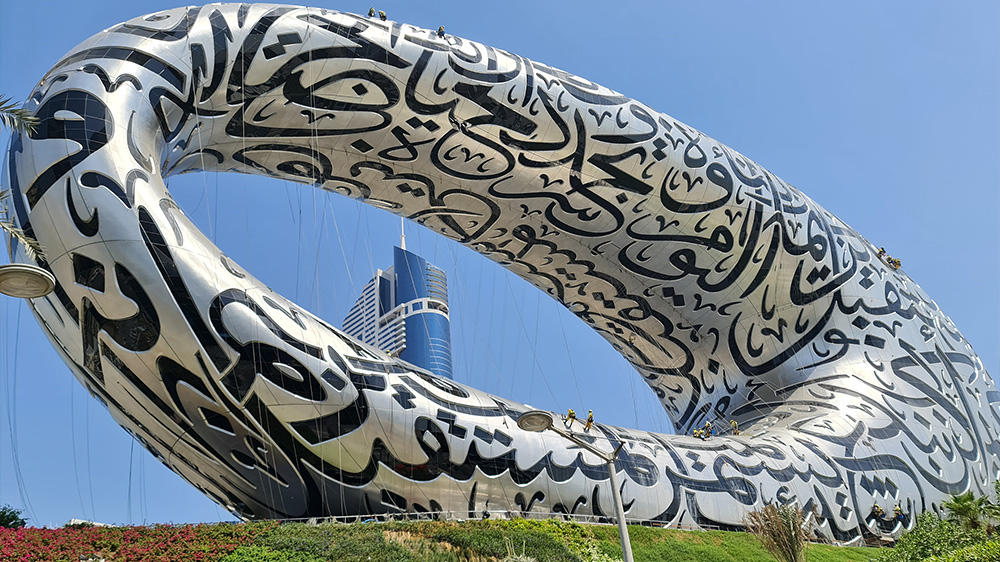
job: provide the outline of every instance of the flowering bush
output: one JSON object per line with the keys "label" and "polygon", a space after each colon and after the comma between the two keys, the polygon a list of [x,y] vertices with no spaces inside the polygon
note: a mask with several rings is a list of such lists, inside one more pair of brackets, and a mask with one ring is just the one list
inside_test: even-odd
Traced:
{"label": "flowering bush", "polygon": [[0,529],[0,560],[14,562],[43,562],[88,559],[122,562],[170,562],[185,561],[216,562],[239,547],[248,545],[257,537],[275,528],[273,522],[242,524],[159,525],[147,527],[69,527],[58,529],[40,529],[36,528]]}

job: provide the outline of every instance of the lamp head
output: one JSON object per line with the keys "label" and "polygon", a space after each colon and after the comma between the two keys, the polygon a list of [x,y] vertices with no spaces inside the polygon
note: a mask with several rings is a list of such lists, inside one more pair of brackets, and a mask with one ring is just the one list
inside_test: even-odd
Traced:
{"label": "lamp head", "polygon": [[0,266],[0,293],[17,298],[38,298],[49,294],[55,287],[55,278],[47,271],[37,266],[32,265],[15,263]]}
{"label": "lamp head", "polygon": [[534,410],[521,414],[517,421],[518,427],[523,430],[533,432],[541,432],[553,426],[553,417],[549,412],[538,410]]}

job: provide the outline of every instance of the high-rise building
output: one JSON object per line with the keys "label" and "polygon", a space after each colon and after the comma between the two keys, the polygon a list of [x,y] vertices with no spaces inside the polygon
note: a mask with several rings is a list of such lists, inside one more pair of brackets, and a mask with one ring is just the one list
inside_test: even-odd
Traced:
{"label": "high-rise building", "polygon": [[450,322],[447,301],[447,286],[445,272],[408,250],[395,246],[393,266],[386,270],[378,270],[372,280],[367,283],[342,324],[348,334],[417,366],[449,379],[453,378],[450,342]]}

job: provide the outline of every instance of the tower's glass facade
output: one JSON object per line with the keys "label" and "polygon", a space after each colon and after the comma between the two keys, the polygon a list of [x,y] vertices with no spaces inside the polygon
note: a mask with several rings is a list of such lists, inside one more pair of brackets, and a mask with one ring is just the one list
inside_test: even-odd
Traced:
{"label": "tower's glass facade", "polygon": [[444,272],[412,252],[395,247],[393,265],[386,271],[379,270],[365,287],[343,322],[343,328],[348,334],[441,376],[453,379],[450,343],[450,322],[447,301],[447,284]]}

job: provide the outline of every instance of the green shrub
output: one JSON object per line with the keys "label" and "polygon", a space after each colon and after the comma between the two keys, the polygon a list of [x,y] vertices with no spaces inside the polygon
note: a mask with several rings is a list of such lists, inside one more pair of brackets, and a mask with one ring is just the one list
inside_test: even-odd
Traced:
{"label": "green shrub", "polygon": [[586,555],[583,558],[588,562],[623,562],[622,557],[617,557],[601,549],[597,542],[588,543]]}
{"label": "green shrub", "polygon": [[757,537],[763,547],[776,558],[784,562],[805,562],[805,546],[809,534],[805,526],[805,518],[803,512],[796,506],[787,505],[783,506],[767,505],[763,509],[749,513],[745,519],[745,523],[749,532]]}
{"label": "green shrub", "polygon": [[942,556],[937,556],[925,559],[925,562],[990,562],[1000,560],[1000,542],[986,542],[963,548]]}
{"label": "green shrub", "polygon": [[220,562],[324,562],[325,559],[307,553],[284,550],[274,550],[266,547],[246,546],[237,549],[222,559]]}
{"label": "green shrub", "polygon": [[479,555],[501,559],[508,555],[505,539],[508,539],[539,562],[583,562],[581,558],[570,545],[579,544],[579,551],[583,551],[584,532],[580,525],[552,520],[540,521],[530,521],[521,519],[509,521],[480,521],[461,523],[436,523],[432,524],[420,523],[415,524],[416,530],[433,540],[448,543],[460,548],[469,550]]}
{"label": "green shrub", "polygon": [[527,555],[525,551],[526,545],[522,544],[519,552],[512,539],[506,538],[505,541],[505,545],[507,549],[507,555],[500,562],[537,562],[537,560]]}
{"label": "green shrub", "polygon": [[385,526],[376,524],[360,524],[348,525],[326,524],[314,526],[299,523],[283,524],[257,541],[254,545],[268,547],[273,550],[299,552],[327,560],[361,561],[376,560],[380,562],[409,562],[415,559],[407,550],[397,543],[387,541],[384,534]]}
{"label": "green shrub", "polygon": [[[317,525],[264,523],[138,527],[87,527],[52,529],[0,529],[0,560],[46,561],[51,560],[77,560],[80,554],[93,554],[117,562],[171,562],[183,560],[201,560],[205,562],[314,562],[326,561],[369,562],[498,562],[502,560],[533,559],[539,562],[617,562],[622,558],[617,527],[584,525],[554,520],[538,521],[521,519],[508,521],[431,522],[393,522],[349,525],[333,524]],[[636,562],[730,562],[774,562],[751,535],[744,533],[698,532],[631,526],[630,531]],[[869,562],[868,549],[837,548],[823,545],[809,545],[809,562]]]}
{"label": "green shrub", "polygon": [[925,512],[917,516],[915,527],[901,536],[893,548],[882,550],[876,559],[880,562],[918,562],[933,556],[942,556],[962,548],[986,542],[987,536],[982,529],[965,530],[950,522],[942,520],[931,512]]}

